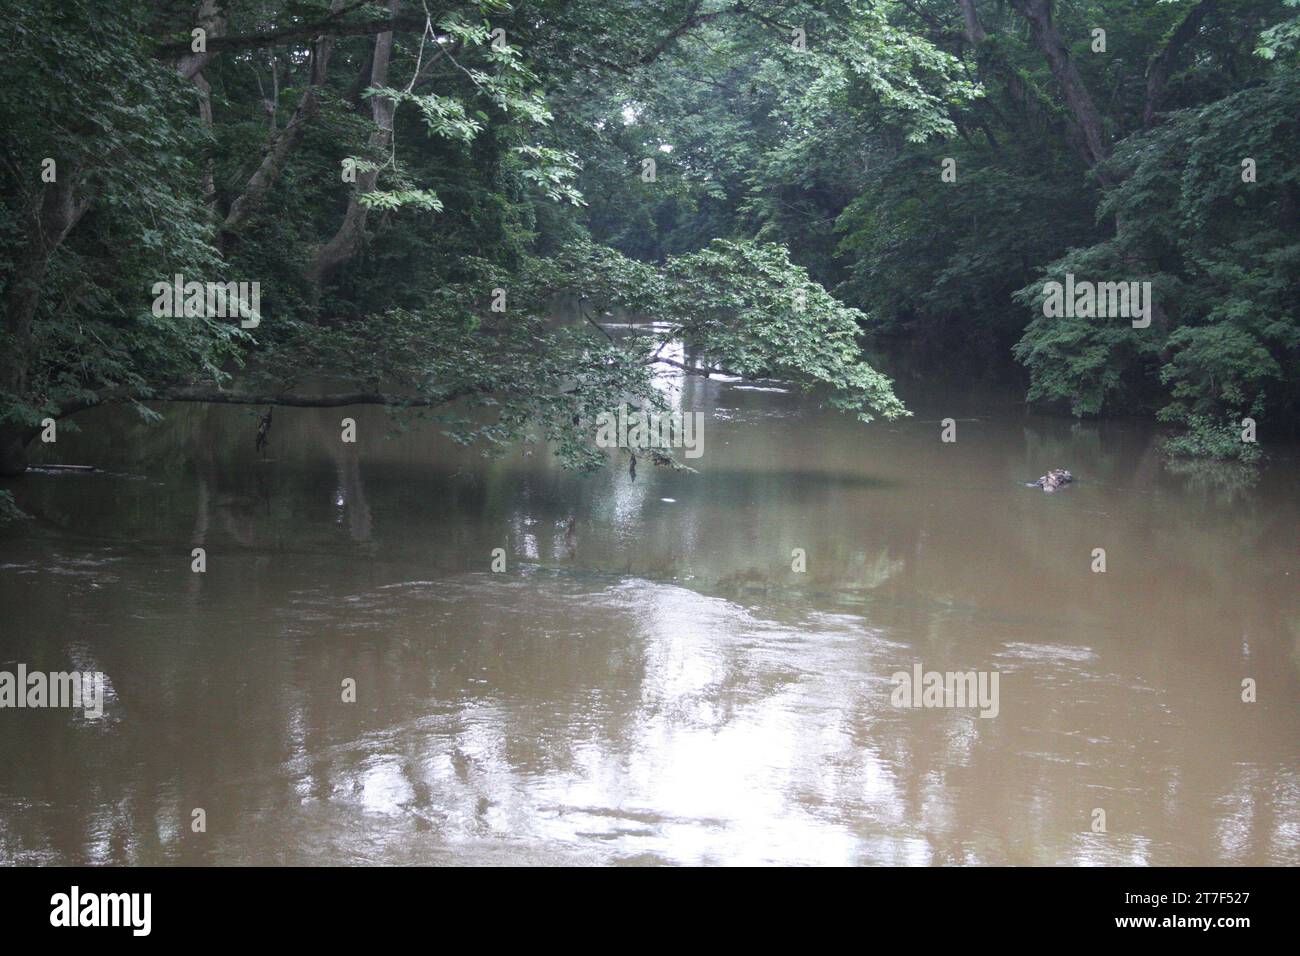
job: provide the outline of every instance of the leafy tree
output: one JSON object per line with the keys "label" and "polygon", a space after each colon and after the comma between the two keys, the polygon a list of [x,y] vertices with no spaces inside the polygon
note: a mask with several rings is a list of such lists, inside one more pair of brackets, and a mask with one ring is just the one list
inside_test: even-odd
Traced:
{"label": "leafy tree", "polygon": [[[644,69],[705,23],[748,15],[742,3],[707,11],[700,2],[670,4],[654,16],[641,4],[458,2],[432,13],[418,4],[321,2],[99,4],[29,0],[3,25],[5,46],[26,52],[5,62],[0,117],[12,132],[0,227],[6,251],[3,379],[0,384],[0,471],[18,472],[40,421],[110,402],[181,401],[329,406],[368,402],[435,413],[458,438],[497,444],[531,436],[552,439],[569,462],[586,466],[596,460],[581,440],[596,410],[624,399],[654,400],[647,356],[615,345],[594,326],[557,328],[546,319],[552,297],[582,284],[593,299],[613,303],[635,297],[629,279],[658,284],[665,315],[685,315],[680,283],[734,297],[736,288],[769,290],[735,315],[691,326],[694,347],[737,363],[741,374],[780,373],[827,390],[830,402],[863,414],[901,412],[887,382],[857,359],[854,317],[775,251],[746,246],[671,263],[659,274],[587,245],[575,145],[592,130],[573,120],[559,126],[548,84],[624,83],[628,61]],[[246,329],[227,319],[155,314],[146,290],[176,274],[202,281],[257,280],[264,288],[259,325]],[[608,286],[593,289],[575,250],[612,264]],[[57,183],[37,179],[44,154],[61,161]],[[806,311],[792,312],[782,293],[808,287]],[[506,312],[490,310],[494,288],[507,292]],[[708,271],[733,267],[728,290]]]}

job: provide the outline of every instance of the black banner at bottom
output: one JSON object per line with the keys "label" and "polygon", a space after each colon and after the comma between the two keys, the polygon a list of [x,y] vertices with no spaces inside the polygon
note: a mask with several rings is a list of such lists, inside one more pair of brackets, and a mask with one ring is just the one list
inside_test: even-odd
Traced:
{"label": "black banner at bottom", "polygon": [[637,928],[638,941],[669,929],[690,927],[691,940],[761,936],[786,928],[844,932],[847,917],[874,942],[890,938],[925,945],[939,934],[975,932],[998,942],[1105,937],[1183,943],[1196,939],[1231,945],[1261,931],[1284,932],[1293,920],[1294,873],[1284,869],[982,869],[906,869],[642,872],[364,868],[301,869],[25,868],[0,870],[0,907],[8,939],[50,934],[78,943],[163,941],[170,944],[260,940],[335,943],[384,939],[393,931],[451,933],[460,947],[466,932],[486,934],[484,943],[517,933],[550,936],[557,930],[611,941],[603,930]]}

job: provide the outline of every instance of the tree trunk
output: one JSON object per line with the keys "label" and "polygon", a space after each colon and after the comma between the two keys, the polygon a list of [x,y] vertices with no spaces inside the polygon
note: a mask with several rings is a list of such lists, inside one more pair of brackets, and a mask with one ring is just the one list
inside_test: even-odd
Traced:
{"label": "tree trunk", "polygon": [[[378,179],[378,170],[358,173],[356,187],[350,196],[343,222],[330,240],[323,245],[307,269],[307,276],[318,295],[321,286],[335,271],[354,256],[360,248],[369,209],[359,201],[359,197],[374,190]],[[392,144],[395,103],[386,97],[374,96],[371,100],[372,116],[375,126],[369,138],[368,151],[372,162],[379,163]],[[378,34],[375,41],[370,84],[373,89],[387,86],[393,36],[391,31]],[[398,4],[397,0],[389,0],[389,13],[395,16]]]}
{"label": "tree trunk", "polygon": [[[1063,92],[1077,131],[1076,145],[1090,168],[1094,169],[1103,188],[1109,189],[1115,185],[1114,178],[1098,168],[1111,154],[1111,146],[1105,132],[1101,116],[1069,53],[1066,45],[1052,21],[1050,0],[1013,0],[1013,5],[1029,22],[1033,36]],[[1168,325],[1165,311],[1159,303],[1151,302],[1151,320],[1153,330],[1165,330]],[[1134,276],[1149,271],[1148,266],[1132,253],[1124,256],[1124,261]],[[1128,230],[1124,215],[1116,215],[1115,225],[1116,237],[1123,237]]]}
{"label": "tree trunk", "polygon": [[976,49],[986,41],[987,35],[975,6],[975,0],[956,0],[962,13],[966,39]]}
{"label": "tree trunk", "polygon": [[[202,189],[203,201],[210,217],[215,221],[217,216],[213,158],[209,155],[204,162],[202,178]],[[200,92],[199,112],[201,121],[206,129],[211,132],[213,125],[213,118],[211,94],[211,86],[201,72],[194,76],[192,81]]]}
{"label": "tree trunk", "polygon": [[224,31],[226,23],[224,15],[217,0],[203,0],[197,12],[198,26],[205,30],[205,53],[196,53],[191,49],[186,49],[177,59],[176,68],[183,77],[194,81],[215,54],[208,42],[221,35]]}
{"label": "tree trunk", "polygon": [[[328,65],[334,42],[334,37],[323,35],[316,38],[312,50],[309,83],[289,122],[269,144],[260,163],[231,207],[221,227],[221,244],[224,245],[227,238],[237,233],[260,206],[285,167],[289,157],[301,140],[308,124],[319,110],[320,104],[319,90],[325,83]],[[341,5],[341,0],[333,0],[332,9],[337,11]]]}
{"label": "tree trunk", "polygon": [[4,317],[5,347],[0,352],[0,392],[7,392],[20,402],[27,398],[32,345],[32,327],[50,260],[56,249],[90,206],[88,198],[77,194],[75,181],[79,172],[75,167],[58,170],[56,182],[45,184],[38,200],[28,214],[25,244],[16,258],[12,275],[4,295]]}
{"label": "tree trunk", "polygon": [[1078,148],[1090,169],[1095,167],[1110,155],[1110,146],[1101,116],[1078,71],[1065,43],[1052,20],[1052,0],[1013,0],[1014,6],[1028,22],[1035,42],[1044,56],[1053,75],[1061,89],[1079,134]]}
{"label": "tree trunk", "polygon": [[977,66],[982,81],[987,82],[986,74],[999,74],[1003,79],[1013,102],[1026,113],[1030,110],[1032,101],[1018,74],[1004,62],[992,64],[988,44],[988,34],[982,23],[974,0],[957,0],[957,4],[962,13],[965,38],[975,53]]}
{"label": "tree trunk", "polygon": [[1143,128],[1149,128],[1154,125],[1155,115],[1162,97],[1174,62],[1183,47],[1198,31],[1205,16],[1217,6],[1217,0],[1203,0],[1192,8],[1169,36],[1163,47],[1150,62],[1147,74],[1147,85],[1143,115]]}
{"label": "tree trunk", "polygon": [[[191,80],[200,92],[199,112],[201,121],[207,130],[212,131],[213,121],[211,86],[201,71],[211,57],[206,53],[200,54],[192,52],[178,59],[177,68],[181,75]],[[226,22],[217,0],[203,0],[197,15],[199,24],[205,31],[207,39],[219,36],[224,30]],[[202,186],[204,203],[212,217],[216,219],[216,193],[212,157],[208,156],[204,163]]]}

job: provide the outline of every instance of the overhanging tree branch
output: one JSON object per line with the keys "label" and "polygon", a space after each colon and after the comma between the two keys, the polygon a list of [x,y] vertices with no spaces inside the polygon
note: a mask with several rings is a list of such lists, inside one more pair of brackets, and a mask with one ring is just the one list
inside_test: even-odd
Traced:
{"label": "overhanging tree branch", "polygon": [[[358,405],[380,405],[394,407],[435,407],[453,403],[458,400],[495,390],[484,384],[475,384],[457,387],[437,396],[425,395],[405,396],[394,393],[371,391],[344,392],[319,395],[307,395],[267,392],[238,392],[226,391],[214,386],[189,386],[172,389],[142,400],[220,404],[324,408]],[[117,401],[137,400],[122,395]]]}

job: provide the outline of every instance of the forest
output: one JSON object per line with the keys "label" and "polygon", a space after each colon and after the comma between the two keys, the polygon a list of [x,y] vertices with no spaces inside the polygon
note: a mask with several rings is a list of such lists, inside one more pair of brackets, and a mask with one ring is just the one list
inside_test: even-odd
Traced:
{"label": "forest", "polygon": [[[150,419],[177,401],[310,406],[382,404],[403,415],[431,415],[459,440],[493,447],[546,438],[569,465],[597,465],[589,440],[595,413],[621,400],[655,400],[643,342],[614,344],[594,321],[578,328],[547,322],[548,305],[563,295],[594,311],[622,308],[663,321],[691,349],[690,373],[789,380],[864,420],[908,414],[873,356],[886,354],[1017,383],[1031,404],[1077,417],[1145,415],[1166,424],[1168,455],[1256,461],[1296,413],[1300,260],[1300,2],[1296,0],[830,0],[532,0],[447,3],[298,0],[294,2],[16,0],[0,23],[0,121],[5,143],[0,175],[0,472],[19,475],[42,428],[100,404],[128,404]],[[1065,278],[1149,284],[1151,315],[1144,327],[1086,310],[1047,315],[1044,286]],[[204,283],[258,283],[257,321],[151,307],[155,282]]]}

